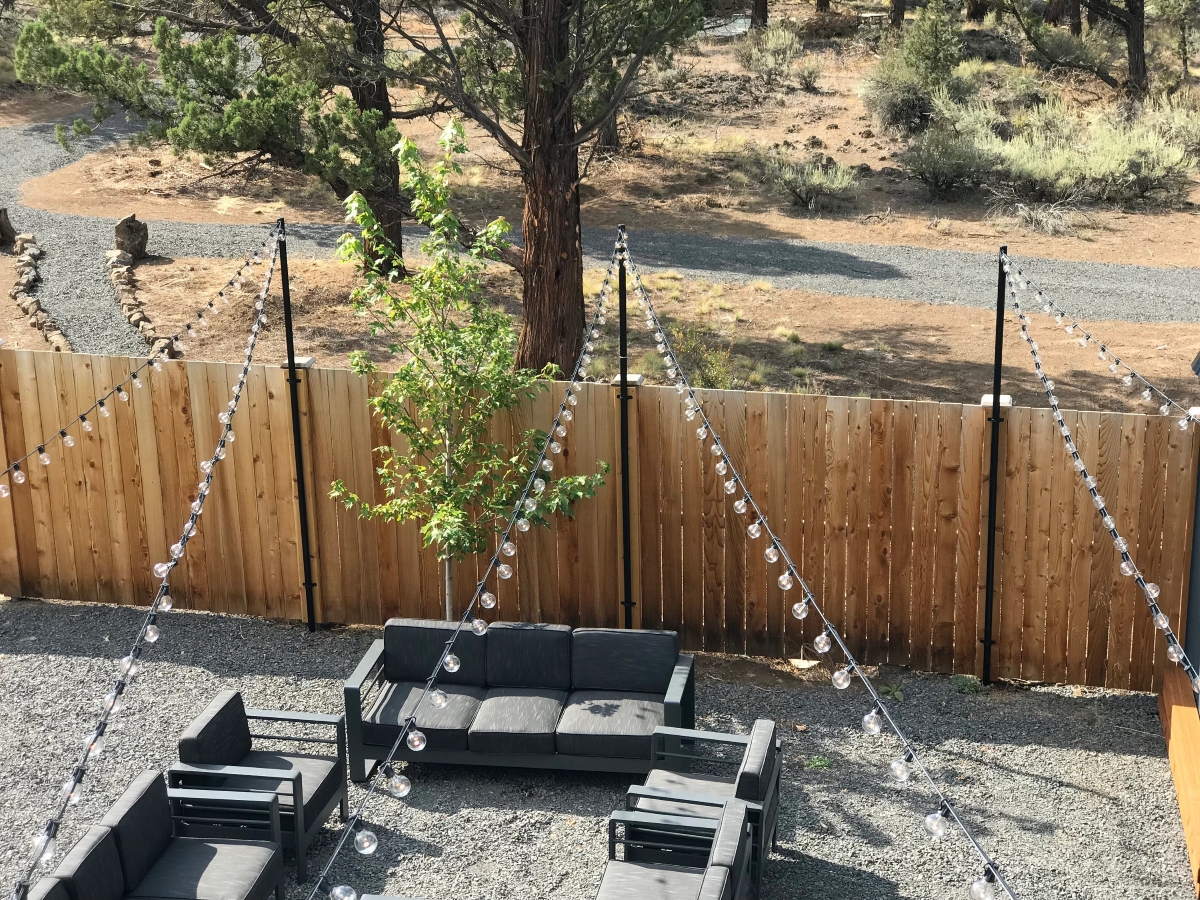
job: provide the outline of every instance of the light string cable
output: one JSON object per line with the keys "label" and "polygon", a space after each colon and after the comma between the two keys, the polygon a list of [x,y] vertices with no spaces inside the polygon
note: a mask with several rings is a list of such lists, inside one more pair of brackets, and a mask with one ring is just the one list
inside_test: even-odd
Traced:
{"label": "light string cable", "polygon": [[329,886],[328,875],[350,836],[354,833],[354,847],[361,855],[372,855],[378,847],[378,837],[362,823],[363,810],[385,781],[392,797],[403,798],[410,793],[412,786],[409,777],[394,770],[391,764],[402,743],[415,753],[425,748],[427,739],[416,725],[418,713],[427,702],[431,708],[443,708],[448,702],[447,694],[436,686],[440,671],[456,672],[462,663],[452,651],[456,640],[468,623],[475,634],[485,634],[489,624],[475,613],[476,605],[489,610],[497,606],[497,598],[488,588],[488,580],[494,570],[500,580],[510,579],[514,573],[512,566],[501,559],[516,556],[513,530],[523,533],[530,531],[531,523],[526,516],[537,508],[536,496],[546,488],[544,476],[554,470],[553,456],[563,452],[559,439],[566,436],[592,356],[595,340],[600,337],[617,261],[617,250],[615,246],[593,315],[584,330],[584,342],[569,379],[570,383],[536,459],[498,541],[498,551],[493,554],[464,611],[444,645],[441,655],[382,763],[342,828],[337,841],[307,897],[312,900],[327,890],[331,900],[357,900],[358,893],[350,885]]}
{"label": "light string cable", "polygon": [[[22,466],[34,457],[42,466],[49,466],[53,461],[48,451],[59,441],[67,450],[75,445],[76,439],[70,432],[77,424],[83,432],[91,433],[95,424],[89,416],[97,415],[106,418],[111,415],[110,403],[114,397],[125,403],[129,400],[128,386],[140,390],[143,386],[142,376],[148,368],[161,372],[162,360],[168,356],[165,352],[148,357],[127,375],[96,398],[94,402],[57,430],[46,436],[24,455],[9,463],[0,474],[0,500],[11,496],[11,484],[24,484],[27,480],[26,469]],[[168,338],[176,347],[182,347],[185,339],[198,337],[204,328],[212,326],[210,320],[218,314],[218,305],[229,305],[228,291],[240,289],[243,281],[261,261],[261,255],[278,237],[278,225],[272,227],[265,241],[245,259],[238,271],[217,294],[216,300],[210,300],[183,325],[180,332]]]}
{"label": "light string cable", "polygon": [[1040,347],[1029,332],[1031,321],[1021,307],[1016,284],[1011,274],[1006,271],[1009,293],[1020,324],[1020,334],[1027,344],[1034,362],[1035,371],[1047,396],[1056,422],[1074,466],[1091,496],[1093,504],[1120,557],[1119,571],[1122,575],[1133,578],[1144,595],[1154,624],[1163,634],[1167,644],[1167,658],[1181,667],[1188,676],[1194,691],[1200,692],[1200,672],[1186,654],[1177,636],[1171,628],[1169,617],[1157,604],[1161,591],[1158,584],[1147,581],[1130,554],[1127,539],[1120,534],[1114,518],[1107,508],[1105,498],[1099,493],[1097,478],[1089,472],[1060,410],[1054,382],[1046,375],[1040,355]]}
{"label": "light string cable", "polygon": [[123,707],[123,697],[133,679],[141,670],[140,660],[145,646],[156,643],[160,637],[158,615],[173,608],[168,581],[171,572],[179,563],[191,538],[195,535],[217,464],[226,456],[226,444],[235,440],[232,424],[245,383],[254,349],[265,318],[265,299],[270,289],[278,252],[276,244],[256,304],[257,314],[249,334],[245,359],[239,378],[232,391],[233,397],[226,410],[217,416],[223,428],[212,455],[199,464],[204,476],[199,483],[197,499],[190,505],[190,514],[183,527],[179,541],[170,547],[170,561],[154,564],[152,574],[161,581],[129,652],[118,664],[118,676],[101,703],[101,714],[85,742],[80,757],[63,786],[56,806],[40,833],[34,838],[32,853],[23,875],[13,888],[11,900],[25,900],[33,876],[40,865],[53,859],[57,848],[56,836],[67,809],[81,800],[84,780],[90,765],[102,752],[109,722]]}
{"label": "light string cable", "polygon": [[1177,423],[1180,430],[1186,431],[1192,422],[1197,420],[1184,405],[1175,400],[1113,352],[1109,344],[1089,332],[1080,321],[1068,313],[1031,278],[1023,273],[1016,261],[1009,254],[1001,253],[1001,263],[1010,289],[1029,290],[1034,291],[1033,302],[1040,304],[1045,313],[1054,316],[1055,322],[1069,335],[1079,334],[1078,345],[1085,348],[1092,344],[1099,346],[1097,355],[1100,362],[1109,362],[1109,371],[1127,387],[1134,387],[1135,381],[1142,386],[1141,395],[1142,399],[1156,404],[1160,413],[1165,416],[1177,411],[1181,416]]}
{"label": "light string cable", "polygon": [[914,746],[894,718],[887,704],[851,652],[839,631],[823,611],[779,538],[772,530],[743,477],[729,456],[719,434],[708,419],[659,319],[637,269],[630,259],[626,236],[622,229],[618,239],[638,296],[638,303],[645,313],[647,327],[652,330],[658,352],[663,356],[668,376],[675,380],[676,392],[684,395],[685,417],[690,421],[700,420],[695,435],[702,442],[711,437],[710,454],[717,458],[716,473],[729,478],[723,484],[727,495],[742,494],[732,505],[738,515],[753,513],[746,532],[752,540],[766,535],[765,559],[769,563],[783,562],[784,568],[776,583],[786,592],[799,582],[803,597],[792,608],[792,616],[802,620],[814,609],[824,624],[824,630],[814,641],[814,648],[821,654],[827,653],[835,641],[846,658],[846,665],[833,673],[832,682],[838,690],[850,686],[852,673],[859,677],[871,696],[873,707],[863,718],[863,728],[869,734],[879,734],[885,721],[902,744],[904,753],[890,764],[891,775],[901,783],[908,781],[914,769],[926,781],[938,800],[938,809],[924,818],[925,829],[935,840],[945,836],[948,822],[952,821],[964,835],[983,865],[983,872],[970,886],[971,900],[992,900],[998,885],[1011,900],[1017,900],[1016,894],[1004,878],[997,865],[959,815],[954,805],[931,775]]}

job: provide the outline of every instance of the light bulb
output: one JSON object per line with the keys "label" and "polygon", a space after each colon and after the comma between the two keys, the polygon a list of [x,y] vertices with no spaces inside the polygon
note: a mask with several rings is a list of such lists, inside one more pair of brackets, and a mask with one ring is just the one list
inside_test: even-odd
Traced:
{"label": "light bulb", "polygon": [[199,468],[203,473],[207,474],[211,472],[213,468],[213,462],[209,459],[205,459],[200,462]]}
{"label": "light bulb", "polygon": [[448,702],[448,697],[444,690],[436,689],[429,694],[429,702],[432,707],[437,708],[444,708]]}
{"label": "light bulb", "polygon": [[218,460],[224,459],[226,455],[226,451],[225,446],[221,443],[219,443],[217,449],[216,455]]}
{"label": "light bulb", "polygon": [[62,441],[65,446],[69,448],[75,446],[75,439],[70,434],[62,433]]}
{"label": "light bulb", "polygon": [[516,544],[510,541],[506,541],[501,544],[500,551],[506,556],[511,557],[515,555],[517,551]]}
{"label": "light bulb", "polygon": [[756,539],[761,536],[762,530],[761,524],[758,522],[752,522],[747,528],[747,533],[751,539]]}
{"label": "light bulb", "polygon": [[137,659],[130,655],[127,655],[120,660],[120,669],[123,675],[134,676],[140,673],[141,666]]}
{"label": "light bulb", "polygon": [[419,730],[411,730],[406,738],[406,743],[409,748],[414,751],[420,751],[424,749],[427,744],[426,736]]}
{"label": "light bulb", "polygon": [[190,509],[192,513],[198,515],[202,514],[203,504],[202,500],[198,499],[190,504]]}
{"label": "light bulb", "polygon": [[1152,391],[1148,388],[1142,392],[1142,398],[1147,401],[1150,401],[1152,398]]}
{"label": "light bulb", "polygon": [[564,425],[560,424],[555,427],[555,434],[559,437],[565,437],[567,433],[567,429]]}
{"label": "light bulb", "polygon": [[67,801],[71,805],[77,805],[80,801],[83,789],[83,785],[81,781],[76,781],[73,776],[65,782],[62,788],[61,795],[62,799]]}
{"label": "light bulb", "polygon": [[18,467],[14,466],[11,477],[13,482],[20,484],[26,483],[26,474]]}
{"label": "light bulb", "polygon": [[557,454],[561,453],[562,449],[562,445],[557,441],[551,441],[549,445],[550,452],[553,454]]}
{"label": "light bulb", "polygon": [[695,408],[687,407],[684,414],[687,421],[692,421],[695,419],[697,414]]}
{"label": "light bulb", "polygon": [[970,896],[971,900],[995,900],[996,895],[994,883],[984,875],[972,882],[970,889]]}
{"label": "light bulb", "polygon": [[330,900],[358,900],[358,894],[353,888],[347,885],[340,885],[333,888],[329,893]]}
{"label": "light bulb", "polygon": [[737,483],[735,479],[728,479],[724,484],[724,489],[726,494],[732,494],[736,491]]}
{"label": "light bulb", "polygon": [[1178,420],[1177,427],[1182,431],[1188,430],[1191,420],[1191,416],[1186,416]]}
{"label": "light bulb", "polygon": [[715,469],[718,475],[725,475],[729,469],[726,463],[723,459],[716,464]]}
{"label": "light bulb", "polygon": [[50,465],[51,461],[51,457],[46,453],[44,449],[39,448],[38,459],[41,464],[45,466]]}
{"label": "light bulb", "polygon": [[1128,542],[1126,538],[1122,537],[1118,537],[1114,539],[1114,547],[1119,552],[1125,552],[1128,547]]}
{"label": "light bulb", "polygon": [[1109,371],[1115,374],[1119,369],[1117,362],[1113,362],[1109,367]]}
{"label": "light bulb", "polygon": [[473,618],[471,625],[472,631],[477,635],[481,635],[485,634],[488,628],[488,623],[481,618]]}
{"label": "light bulb", "polygon": [[897,758],[890,763],[889,769],[891,774],[894,779],[901,783],[907,782],[910,778],[911,772],[908,762],[903,758]]}
{"label": "light bulb", "polygon": [[522,505],[525,511],[532,512],[537,509],[537,501],[533,498],[527,498],[523,501]]}
{"label": "light bulb", "polygon": [[1098,509],[1104,508],[1105,504],[1105,498],[1100,494],[1095,494],[1092,499],[1094,506]]}
{"label": "light bulb", "polygon": [[34,855],[39,863],[47,862],[52,859],[56,851],[56,839],[47,833],[43,832],[34,840]]}
{"label": "light bulb", "polygon": [[823,654],[830,650],[832,642],[828,632],[823,632],[815,638],[813,644],[816,652]]}
{"label": "light bulb", "polygon": [[809,612],[809,605],[807,601],[801,601],[794,604],[791,611],[794,618],[802,620],[808,616]]}
{"label": "light bulb", "polygon": [[1122,575],[1131,576],[1137,572],[1135,564],[1129,560],[1122,560],[1119,565],[1119,569]]}
{"label": "light bulb", "polygon": [[223,411],[216,416],[221,424],[227,424],[230,420],[230,415],[228,411]]}
{"label": "light bulb", "polygon": [[1160,596],[1161,591],[1157,584],[1147,582],[1144,587],[1144,590],[1147,597],[1153,600]]}
{"label": "light bulb", "polygon": [[101,416],[106,417],[110,417],[111,414],[107,406],[100,402],[98,405],[99,412]]}
{"label": "light bulb", "polygon": [[170,554],[173,559],[177,559],[181,558],[184,552],[184,546],[180,543],[174,543],[169,549]]}
{"label": "light bulb", "polygon": [[157,642],[160,636],[160,630],[156,624],[152,623],[146,627],[144,638],[147,643],[153,643]]}
{"label": "light bulb", "polygon": [[708,434],[708,430],[707,427],[702,425],[696,431],[696,435],[697,439],[702,441],[705,440]]}
{"label": "light bulb", "polygon": [[1165,416],[1169,414],[1171,407],[1170,403],[1163,403],[1159,408],[1159,413]]}
{"label": "light bulb", "polygon": [[9,488],[6,484],[0,484],[0,498],[7,498],[10,496],[11,492]]}
{"label": "light bulb", "polygon": [[540,467],[543,471],[548,472],[552,471],[554,466],[552,461],[548,458],[544,458],[540,463]]}
{"label": "light bulb", "polygon": [[520,518],[516,520],[515,525],[518,531],[524,533],[530,531],[531,523],[527,518]]}
{"label": "light bulb", "polygon": [[[574,393],[568,393],[566,397],[566,401],[569,405],[574,406],[578,404],[578,400]],[[581,376],[583,373],[581,369]]]}
{"label": "light bulb", "polygon": [[495,607],[497,603],[497,599],[495,595],[488,591],[484,591],[480,597],[480,604],[485,608],[491,609]]}
{"label": "light bulb", "polygon": [[734,510],[739,514],[745,514],[747,507],[747,501],[743,498],[733,502]]}
{"label": "light bulb", "polygon": [[764,552],[764,558],[769,563],[775,563],[779,558],[779,553],[775,546],[769,546]]}
{"label": "light bulb", "polygon": [[166,577],[170,571],[170,565],[164,562],[156,563],[152,570],[155,577],[162,578]]}
{"label": "light bulb", "polygon": [[1087,347],[1088,343],[1088,338],[1085,336],[1080,338],[1078,342],[1080,347],[1083,348]]}
{"label": "light bulb", "polygon": [[832,682],[835,688],[840,690],[845,689],[849,686],[851,678],[850,672],[846,667],[836,669],[832,676]]}
{"label": "light bulb", "polygon": [[457,655],[450,653],[445,658],[442,664],[444,669],[450,673],[456,673],[461,667],[461,662]]}
{"label": "light bulb", "polygon": [[103,749],[105,741],[104,734],[92,732],[85,743],[88,758],[94,758],[99,756]]}
{"label": "light bulb", "polygon": [[173,607],[174,603],[173,599],[169,593],[164,593],[160,599],[158,608],[163,611],[170,611]]}
{"label": "light bulb", "polygon": [[793,579],[790,572],[784,572],[777,578],[777,583],[780,588],[785,591],[790,590],[793,586]]}
{"label": "light bulb", "polygon": [[1167,630],[1169,626],[1169,616],[1160,610],[1153,616],[1153,621],[1156,628],[1163,631]]}
{"label": "light bulb", "polygon": [[367,829],[362,829],[356,833],[354,840],[354,846],[356,851],[362,855],[367,856],[372,855],[376,850],[378,846],[378,840],[376,835],[371,831]]}
{"label": "light bulb", "polygon": [[1085,464],[1081,457],[1075,456],[1073,460],[1073,465],[1077,472],[1083,472],[1085,468]]}
{"label": "light bulb", "polygon": [[1106,361],[1107,357],[1106,348],[1102,345],[1097,355],[1100,361]]}
{"label": "light bulb", "polygon": [[402,774],[396,773],[389,779],[387,787],[388,791],[394,796],[398,798],[406,797],[411,792],[411,783],[409,778]]}
{"label": "light bulb", "polygon": [[946,818],[942,814],[941,809],[926,816],[924,820],[924,827],[928,834],[935,840],[941,839],[946,834]]}
{"label": "light bulb", "polygon": [[114,690],[107,693],[102,702],[102,709],[106,709],[110,715],[117,715],[123,708],[123,702],[120,695]]}
{"label": "light bulb", "polygon": [[1167,657],[1172,663],[1178,663],[1182,656],[1182,650],[1179,644],[1173,640],[1169,640],[1166,653]]}
{"label": "light bulb", "polygon": [[715,457],[722,457],[723,451],[719,443],[714,443],[710,448],[710,454]]}
{"label": "light bulb", "polygon": [[1115,526],[1115,518],[1110,515],[1105,515],[1102,519],[1102,524],[1106,530],[1112,530]]}
{"label": "light bulb", "polygon": [[128,402],[128,395],[125,391],[118,389],[117,394],[119,398],[122,402]]}
{"label": "light bulb", "polygon": [[507,564],[500,564],[497,568],[497,574],[499,578],[506,580],[512,578],[513,570],[511,566]]}
{"label": "light bulb", "polygon": [[1090,489],[1097,487],[1097,479],[1093,476],[1090,475],[1085,478],[1084,482],[1086,487]]}
{"label": "light bulb", "polygon": [[866,733],[870,735],[878,735],[882,729],[883,720],[877,709],[872,709],[869,713],[864,716],[862,722],[863,728]]}

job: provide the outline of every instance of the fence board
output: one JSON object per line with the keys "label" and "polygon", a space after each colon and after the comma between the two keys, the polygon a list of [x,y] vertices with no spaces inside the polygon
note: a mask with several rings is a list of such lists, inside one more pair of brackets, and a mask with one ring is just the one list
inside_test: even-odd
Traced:
{"label": "fence board", "polygon": [[897,400],[893,407],[893,449],[890,475],[892,494],[892,559],[888,617],[888,662],[905,665],[909,659],[910,606],[913,574],[914,534],[913,528],[916,421],[916,406],[911,400]]}
{"label": "fence board", "polygon": [[[1140,558],[1140,524],[1139,507],[1141,496],[1145,446],[1145,419],[1138,417],[1122,417],[1121,443],[1118,479],[1118,493],[1113,502],[1113,514],[1117,521],[1117,527],[1128,543],[1128,551],[1135,560]],[[1110,615],[1107,654],[1106,684],[1111,687],[1128,689],[1132,648],[1133,623],[1141,593],[1133,579],[1120,574],[1119,552],[1113,547],[1112,611]]]}
{"label": "fence board", "polygon": [[[1066,680],[1068,640],[1068,617],[1070,609],[1072,543],[1075,482],[1079,479],[1073,465],[1073,458],[1067,453],[1060,436],[1055,429],[1056,442],[1051,456],[1050,540],[1045,604],[1046,618],[1042,679],[1058,682]],[[1074,412],[1065,412],[1063,417],[1069,426],[1073,426],[1077,417]]]}
{"label": "fence board", "polygon": [[[733,505],[739,494],[724,494],[724,481],[732,477],[732,471],[721,477],[726,530],[725,541],[726,548],[724,581],[725,591],[725,645],[728,653],[742,653],[746,652],[746,614],[747,538],[742,519],[735,511]],[[738,391],[725,392],[723,408],[724,417],[723,444],[730,459],[739,470],[744,467],[747,459],[747,416],[746,393]]]}
{"label": "fence board", "polygon": [[986,528],[986,513],[982,508],[983,470],[983,436],[986,425],[985,410],[979,406],[962,406],[962,415],[960,480],[959,484],[956,577],[954,611],[954,644],[953,667],[955,672],[974,675],[980,645],[977,638],[978,618],[978,575],[981,562],[981,538]]}
{"label": "fence board", "polygon": [[845,600],[847,569],[846,553],[847,539],[847,495],[849,448],[849,398],[829,397],[826,409],[826,438],[825,453],[827,477],[826,481],[825,570],[825,592],[817,598],[829,619],[841,628],[845,620]]}
{"label": "fence board", "polygon": [[[1026,542],[1024,584],[1047,584],[1049,579],[1049,558],[1051,541],[1050,524],[1052,513],[1052,461],[1061,437],[1050,409],[1033,410],[1030,429],[1030,453],[1028,503],[1028,534]],[[1021,665],[1022,677],[1032,680],[1041,678],[1045,660],[1045,593],[1040,591],[1026,591],[1024,597],[1022,625]]]}
{"label": "fence board", "polygon": [[931,661],[934,671],[949,671],[953,669],[954,643],[955,571],[957,556],[958,513],[960,488],[962,405],[942,403],[939,412],[939,464],[937,498],[938,509],[937,532],[937,559],[935,573],[935,588],[933,604]]}
{"label": "fence board", "polygon": [[[1164,538],[1163,527],[1167,485],[1167,454],[1171,423],[1166,417],[1151,417],[1146,420],[1146,453],[1144,465],[1139,524],[1142,548],[1136,561],[1147,581],[1158,583],[1162,578],[1162,567]],[[1138,589],[1138,605],[1141,612],[1133,616],[1133,639],[1130,668],[1130,688],[1137,690],[1149,690],[1153,682],[1155,649],[1161,639],[1144,604],[1144,594]]]}
{"label": "fence board", "polygon": [[[804,413],[805,466],[804,503],[804,557],[795,561],[801,566],[803,577],[816,598],[821,598],[824,606],[826,536],[825,527],[827,508],[827,459],[826,454],[827,398],[820,396],[803,397]],[[811,614],[804,620],[803,639],[809,643],[816,637],[821,628],[819,615]]]}
{"label": "fence board", "polygon": [[914,526],[912,580],[909,623],[909,665],[920,670],[929,670],[931,665],[932,617],[936,559],[937,503],[939,425],[939,407],[937,403],[922,402],[916,404],[916,467],[914,485]]}
{"label": "fence board", "polygon": [[[703,649],[712,652],[725,652],[725,625],[724,598],[726,525],[723,479],[716,471],[717,458],[713,457],[708,448],[714,445],[715,435],[710,435],[706,440],[697,442],[700,449],[703,484],[702,516],[703,526]],[[719,394],[704,404],[716,437],[725,434],[723,398]],[[740,531],[737,521],[732,521],[733,531]]]}
{"label": "fence board", "polygon": [[[786,399],[786,449],[781,455],[784,466],[788,474],[785,499],[787,514],[782,540],[796,564],[803,568],[805,557],[804,533],[808,474],[803,450],[806,438],[805,399],[802,395],[788,395]],[[803,623],[792,616],[791,608],[803,595],[797,584],[790,593],[782,595],[783,632],[783,655],[796,658],[803,641]],[[769,567],[768,577],[776,582],[784,567],[781,561]]]}
{"label": "fence board", "polygon": [[[1085,678],[1091,683],[1105,684],[1106,661],[1113,573],[1115,569],[1111,539],[1098,513],[1093,512],[1093,553],[1091,559],[1089,586],[1087,658]],[[1100,415],[1099,432],[1099,454],[1096,474],[1099,492],[1106,499],[1110,513],[1117,507],[1117,469],[1120,457],[1120,436],[1119,417],[1105,413]]]}
{"label": "fence board", "polygon": [[846,531],[847,539],[846,610],[842,630],[854,647],[862,647],[866,637],[866,618],[868,597],[867,568],[864,564],[869,554],[869,485],[870,479],[871,401],[866,398],[851,398],[849,412],[849,434]]}
{"label": "fence board", "polygon": [[[788,517],[787,504],[788,472],[786,464],[787,417],[787,397],[779,393],[765,393],[768,440],[765,470],[767,481],[767,492],[763,513],[777,535],[786,534]],[[765,535],[752,541],[750,551],[763,561],[765,586],[766,640],[764,652],[769,655],[781,655],[784,651],[784,636],[783,615],[785,598],[789,595],[779,587],[776,566],[766,564],[764,553],[768,544]]]}
{"label": "fence board", "polygon": [[[743,470],[750,494],[764,511],[770,508],[770,486],[768,482],[768,440],[767,404],[763,393],[747,393],[747,461]],[[747,541],[746,586],[746,652],[752,655],[761,655],[770,652],[767,632],[766,591],[767,566],[761,552],[762,538]],[[749,509],[744,515],[735,515],[733,520],[737,527],[744,530],[754,519],[753,509]]]}
{"label": "fence board", "polygon": [[869,553],[866,566],[869,586],[865,645],[862,660],[871,664],[887,661],[892,540],[893,448],[893,402],[889,400],[872,400],[870,406],[870,422]]}
{"label": "fence board", "polygon": [[1023,621],[1025,558],[1027,541],[1028,483],[1030,443],[1031,409],[1011,408],[1007,414],[1004,499],[1005,511],[1003,552],[999,554],[998,563],[1002,570],[1001,581],[996,593],[998,620],[992,627],[999,632],[999,643],[994,657],[995,675],[1010,678],[1020,678],[1020,645]]}

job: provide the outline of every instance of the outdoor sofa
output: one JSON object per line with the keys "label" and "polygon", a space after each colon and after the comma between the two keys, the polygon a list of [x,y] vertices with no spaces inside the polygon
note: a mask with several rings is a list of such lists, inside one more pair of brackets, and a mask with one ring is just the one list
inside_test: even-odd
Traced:
{"label": "outdoor sofa", "polygon": [[149,770],[136,778],[98,824],[89,828],[50,876],[40,879],[30,891],[29,900],[265,900],[274,891],[277,900],[282,900],[283,863],[278,800],[275,796],[227,791],[203,792],[168,790],[161,771]]}
{"label": "outdoor sofa", "polygon": [[408,717],[415,711],[415,725],[428,739],[425,748],[415,752],[402,742],[394,758],[421,762],[640,773],[651,771],[651,734],[661,725],[689,728],[694,724],[694,658],[679,653],[677,633],[669,631],[580,628],[546,624],[494,623],[481,635],[463,630],[452,647],[460,665],[455,671],[439,670],[437,687],[447,693],[444,707],[418,703],[456,625],[442,620],[391,619],[345,685],[346,721],[350,777],[364,782],[376,761],[385,759]]}
{"label": "outdoor sofa", "polygon": [[[627,809],[679,816],[714,819],[719,818],[728,800],[737,799],[745,802],[751,830],[751,871],[756,882],[760,884],[769,848],[775,846],[783,758],[781,741],[774,720],[758,719],[748,735],[737,735],[663,727],[656,729],[652,737],[655,768],[650,771],[643,785],[629,787],[626,798]],[[744,748],[738,757],[731,759],[701,752],[704,743]],[[731,774],[713,774],[680,770],[677,760],[684,760],[690,768],[695,762],[707,769],[735,769]]]}
{"label": "outdoor sofa", "polygon": [[[297,880],[303,882],[307,879],[306,851],[338,805],[343,823],[348,818],[344,716],[302,712],[246,709],[240,692],[228,690],[220,692],[180,737],[178,744],[179,761],[171,766],[168,773],[170,787],[262,792],[278,797],[284,848],[294,850]],[[295,725],[333,727],[336,737],[288,734],[251,734],[250,720]],[[255,738],[268,741],[333,745],[336,756],[253,749]]]}

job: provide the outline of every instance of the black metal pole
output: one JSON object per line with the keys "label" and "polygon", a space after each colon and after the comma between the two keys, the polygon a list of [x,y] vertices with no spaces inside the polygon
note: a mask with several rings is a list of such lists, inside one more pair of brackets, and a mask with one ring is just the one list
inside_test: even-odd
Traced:
{"label": "black metal pole", "polygon": [[[619,311],[619,370],[620,434],[622,524],[623,570],[623,599],[625,627],[630,630],[633,626],[633,586],[632,569],[630,480],[629,465],[629,414],[628,405],[631,398],[628,382],[627,269],[623,253],[619,260],[618,283]],[[618,225],[620,235],[624,235],[625,225]]]}
{"label": "black metal pole", "polygon": [[301,420],[293,332],[292,311],[286,245],[286,228],[284,219],[280,218],[277,223],[280,231],[279,250],[280,273],[282,288],[285,335],[288,360],[288,378],[297,484],[301,547],[308,630],[312,632],[316,630],[316,617],[314,587],[307,503],[307,493],[303,457]]}
{"label": "black metal pole", "polygon": [[989,467],[989,495],[987,531],[984,626],[983,631],[983,684],[991,684],[991,664],[993,641],[993,624],[995,581],[995,552],[997,515],[999,446],[1002,421],[1000,399],[1002,376],[1003,346],[1003,333],[1006,305],[1006,279],[1003,267],[1008,248],[1002,245],[998,258],[998,275],[994,359],[991,423],[991,441]]}

